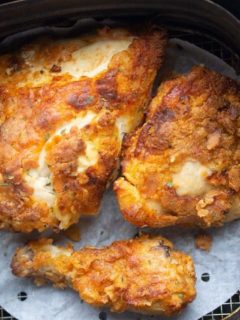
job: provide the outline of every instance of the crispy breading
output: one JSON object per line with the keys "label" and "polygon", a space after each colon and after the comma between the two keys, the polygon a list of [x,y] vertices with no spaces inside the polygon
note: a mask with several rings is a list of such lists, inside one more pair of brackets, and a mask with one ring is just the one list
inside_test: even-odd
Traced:
{"label": "crispy breading", "polygon": [[21,277],[33,277],[37,285],[41,285],[47,281],[52,282],[54,286],[62,288],[69,286],[76,290],[84,301],[96,307],[109,307],[112,311],[121,312],[127,310],[145,313],[172,315],[179,312],[190,302],[195,298],[195,273],[192,258],[181,252],[173,251],[172,243],[161,237],[149,238],[146,234],[138,238],[114,242],[110,246],[103,248],[87,247],[75,252],[71,247],[57,247],[52,244],[52,240],[42,239],[36,242],[31,242],[24,247],[17,250],[12,261],[12,270],[15,275]]}
{"label": "crispy breading", "polygon": [[160,30],[135,33],[125,30],[103,28],[96,34],[83,36],[79,38],[60,40],[47,39],[26,45],[14,53],[0,56],[0,221],[0,228],[30,233],[34,229],[41,231],[48,228],[56,230],[68,228],[72,224],[77,222],[82,215],[95,215],[98,211],[103,193],[117,166],[123,135],[137,126],[142,119],[145,108],[149,100],[153,82],[158,69],[161,64],[166,44],[166,34]]}
{"label": "crispy breading", "polygon": [[213,72],[202,66],[196,66],[187,74],[177,76],[161,84],[156,97],[152,100],[146,122],[143,126],[127,136],[124,145],[122,165],[122,176],[115,183],[115,189],[122,214],[130,222],[138,226],[162,227],[179,224],[192,225],[198,225],[202,227],[219,226],[228,221],[239,218],[240,214],[240,145],[239,141],[240,129],[240,87],[237,82],[220,74]]}

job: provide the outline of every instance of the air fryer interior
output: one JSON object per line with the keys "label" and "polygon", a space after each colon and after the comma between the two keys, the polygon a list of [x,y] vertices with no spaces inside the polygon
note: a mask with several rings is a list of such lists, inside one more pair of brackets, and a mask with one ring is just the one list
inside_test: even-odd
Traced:
{"label": "air fryer interior", "polygon": [[[48,34],[59,36],[66,36],[103,25],[110,24],[124,25],[131,23],[138,24],[144,21],[168,28],[170,38],[179,38],[190,42],[214,54],[229,64],[240,74],[240,40],[237,33],[240,23],[223,9],[206,1],[169,0],[165,3],[160,1],[148,1],[147,5],[144,1],[136,1],[133,6],[126,1],[118,1],[118,3],[112,3],[112,1],[101,1],[101,7],[98,0],[94,1],[79,1],[75,0],[65,1],[39,1],[35,8],[28,11],[25,11],[28,5],[29,1],[22,0],[0,5],[0,32],[1,40],[0,49],[4,51],[14,48],[21,42],[34,38],[39,35]],[[42,7],[40,11],[39,7],[40,3]],[[18,12],[25,12],[23,15]]]}
{"label": "air fryer interior", "polygon": [[[0,4],[0,39],[4,40],[5,37],[17,33],[31,29],[39,29],[44,28],[45,32],[58,34],[62,34],[81,29],[88,28],[97,24],[101,25],[107,19],[111,19],[115,21],[119,24],[131,23],[139,23],[142,25],[144,21],[166,26],[170,32],[170,36],[175,37],[179,37],[201,46],[222,58],[232,65],[240,73],[239,59],[240,49],[239,29],[240,25],[238,20],[223,8],[212,2],[207,0],[202,1],[196,0],[171,0],[165,1],[151,0],[147,1],[141,0],[132,1],[122,0],[118,1],[104,0],[71,0],[67,1],[57,0],[41,0],[37,1],[21,0],[13,0],[11,1],[5,1]],[[95,23],[90,19],[95,17]]]}

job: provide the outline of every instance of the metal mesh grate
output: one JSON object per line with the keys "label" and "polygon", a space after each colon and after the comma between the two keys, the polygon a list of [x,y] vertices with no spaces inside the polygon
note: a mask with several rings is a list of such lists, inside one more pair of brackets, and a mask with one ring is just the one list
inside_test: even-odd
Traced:
{"label": "metal mesh grate", "polygon": [[240,317],[240,290],[222,305],[217,308],[213,311],[204,316],[200,319],[198,320],[222,320],[226,318],[228,316],[232,314],[236,311],[239,310],[239,317],[235,318],[235,320],[238,320]]}
{"label": "metal mesh grate", "polygon": [[[227,47],[222,43],[204,34],[197,33],[187,29],[176,29],[169,25],[168,29],[170,34],[170,37],[179,38],[183,40],[188,41],[212,53],[220,58],[230,65],[240,74],[240,59],[237,54]],[[235,312],[239,309],[239,313],[237,313],[233,320],[240,320],[240,291],[235,294],[221,306],[220,306],[213,311],[204,316],[200,320],[222,320]],[[0,306],[0,320],[17,320],[9,314],[3,309]],[[24,299],[20,299],[24,304]],[[16,299],[19,298],[16,294]]]}
{"label": "metal mesh grate", "polygon": [[[198,320],[222,320],[236,311],[239,310],[239,317],[237,317],[233,320],[239,320],[240,318],[240,291],[239,291],[228,300],[221,306],[217,308],[213,311],[209,313]],[[17,319],[13,317],[0,307],[0,319],[3,320],[15,320]]]}
{"label": "metal mesh grate", "polygon": [[0,319],[3,320],[17,320],[14,318],[3,309],[0,307]]}
{"label": "metal mesh grate", "polygon": [[171,26],[167,29],[170,30],[170,36],[172,37],[179,38],[194,44],[199,47],[208,51],[215,55],[230,65],[236,70],[239,75],[240,72],[240,57],[228,47],[224,44],[217,40],[205,34],[198,33],[195,31],[190,30],[186,29],[172,28]]}

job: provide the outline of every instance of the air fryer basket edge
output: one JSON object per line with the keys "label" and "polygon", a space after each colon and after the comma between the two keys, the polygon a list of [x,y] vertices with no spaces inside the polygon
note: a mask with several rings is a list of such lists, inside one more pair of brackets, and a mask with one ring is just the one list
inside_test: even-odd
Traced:
{"label": "air fryer basket edge", "polygon": [[3,37],[11,33],[17,32],[25,29],[48,24],[55,23],[61,19],[67,19],[71,17],[87,17],[91,16],[100,17],[106,16],[111,17],[115,16],[138,15],[159,15],[163,22],[167,21],[173,23],[184,24],[189,27],[201,29],[211,33],[231,48],[238,54],[240,54],[240,38],[238,37],[240,26],[240,22],[226,10],[220,6],[208,0],[170,0],[166,1],[152,0],[145,1],[141,0],[130,1],[124,0],[115,1],[107,0],[70,0],[66,1],[60,0],[39,0],[34,2],[27,0],[16,0],[0,5],[0,36]]}

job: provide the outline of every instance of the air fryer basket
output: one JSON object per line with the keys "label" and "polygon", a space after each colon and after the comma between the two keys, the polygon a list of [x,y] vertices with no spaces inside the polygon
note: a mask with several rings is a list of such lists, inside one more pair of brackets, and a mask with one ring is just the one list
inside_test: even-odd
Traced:
{"label": "air fryer basket", "polygon": [[[0,42],[0,47],[4,49],[9,46],[9,41],[6,41],[6,37],[11,36],[17,33],[31,29],[36,31],[31,34],[43,33],[47,32],[53,34],[67,33],[72,29],[79,29],[75,26],[80,24],[80,29],[98,24],[101,25],[110,18],[117,22],[117,24],[134,23],[141,21],[150,21],[155,24],[167,26],[170,38],[179,38],[190,42],[214,54],[229,64],[240,74],[240,40],[239,36],[240,22],[228,12],[221,7],[207,0],[170,0],[166,1],[156,0],[139,0],[130,2],[123,0],[116,1],[106,0],[70,0],[66,1],[56,0],[39,0],[35,2],[28,0],[13,0],[0,4]],[[221,306],[198,320],[219,320],[226,319],[236,320],[240,319],[240,290]],[[7,320],[13,320],[14,318],[6,312],[0,306],[0,319]],[[26,300],[26,293],[22,292],[16,295],[22,301]],[[14,41],[10,41],[10,46],[14,45]]]}

